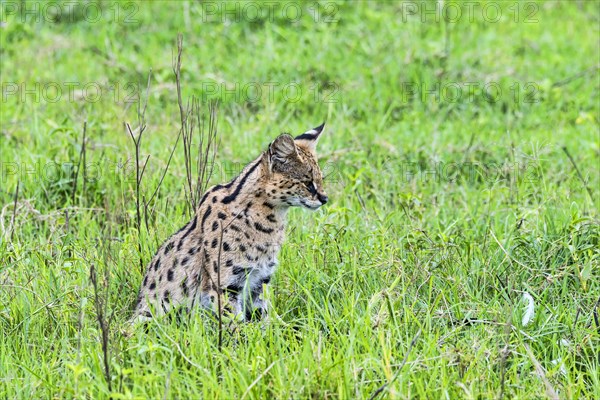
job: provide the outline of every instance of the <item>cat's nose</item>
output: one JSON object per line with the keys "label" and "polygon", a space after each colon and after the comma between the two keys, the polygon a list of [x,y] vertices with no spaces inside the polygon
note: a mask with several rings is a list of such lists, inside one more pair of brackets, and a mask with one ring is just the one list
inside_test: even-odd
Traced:
{"label": "cat's nose", "polygon": [[322,204],[326,204],[328,201],[328,196],[324,194],[318,194],[318,198],[319,200]]}

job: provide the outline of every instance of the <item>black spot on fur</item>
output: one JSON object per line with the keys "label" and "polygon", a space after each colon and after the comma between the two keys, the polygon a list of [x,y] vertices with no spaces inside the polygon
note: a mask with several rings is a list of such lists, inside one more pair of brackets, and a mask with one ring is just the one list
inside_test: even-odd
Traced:
{"label": "black spot on fur", "polygon": [[149,289],[150,290],[154,290],[156,286],[156,282],[154,281],[150,284]]}
{"label": "black spot on fur", "polygon": [[183,266],[186,265],[189,261],[189,257],[184,257],[181,262],[182,267]]}
{"label": "black spot on fur", "polygon": [[179,258],[175,257],[172,264],[172,268],[173,268],[177,267],[178,263],[178,259]]}
{"label": "black spot on fur", "polygon": [[176,233],[179,233],[186,229],[189,225],[190,222],[189,222],[186,224],[177,231]]}
{"label": "black spot on fur", "polygon": [[194,217],[190,226],[186,231],[183,236],[184,239],[187,236],[196,228],[197,224],[197,219],[194,215]]}
{"label": "black spot on fur", "polygon": [[[225,305],[227,306],[231,306],[229,305],[233,304],[237,303],[238,296],[238,292],[228,291],[225,292],[227,293],[229,300],[229,304]],[[233,312],[232,310],[229,312]]]}
{"label": "black spot on fur", "polygon": [[167,272],[167,279],[169,282],[173,281],[174,273],[173,269],[169,269]]}
{"label": "black spot on fur", "polygon": [[229,251],[231,248],[229,244],[230,243],[224,242],[223,243],[223,250],[225,251]]}
{"label": "black spot on fur", "polygon": [[166,303],[170,303],[170,294],[168,290],[164,290],[166,291],[163,294],[163,298]]}
{"label": "black spot on fur", "polygon": [[225,290],[228,292],[235,293],[239,293],[239,292],[241,289],[241,287],[237,285],[233,284],[228,286],[227,286]]}
{"label": "black spot on fur", "polygon": [[214,238],[211,243],[211,247],[214,248],[216,248],[218,244],[218,240],[215,238]]}
{"label": "black spot on fur", "polygon": [[245,252],[247,249],[245,245],[241,244],[240,244],[239,248],[241,252]]}
{"label": "black spot on fur", "polygon": [[273,232],[274,230],[275,229],[265,227],[259,223],[255,221],[254,226],[258,231],[269,234]]}
{"label": "black spot on fur", "polygon": [[177,247],[177,251],[181,251],[181,249],[183,245],[183,239],[179,241]]}
{"label": "black spot on fur", "polygon": [[212,231],[216,231],[218,229],[219,225],[217,221],[214,221],[212,225]]}
{"label": "black spot on fur", "polygon": [[260,164],[262,160],[259,160],[253,164],[248,170],[244,176],[240,179],[239,183],[234,191],[229,195],[223,198],[221,201],[224,204],[228,204],[232,202],[236,199],[245,183],[248,178]]}
{"label": "black spot on fur", "polygon": [[268,216],[266,217],[269,222],[275,223],[276,221],[275,215],[273,214],[268,214],[270,215],[266,215]]}
{"label": "black spot on fur", "polygon": [[212,199],[212,203],[216,203],[217,201],[217,196],[213,196]]}
{"label": "black spot on fur", "polygon": [[208,196],[212,191],[211,189],[211,191],[207,191],[203,196],[200,202],[199,201],[198,207],[202,205]]}
{"label": "black spot on fur", "polygon": [[202,218],[201,227],[203,227],[206,220],[210,215],[212,211],[212,207],[210,206],[208,206],[207,210],[204,214]]}
{"label": "black spot on fur", "polygon": [[224,220],[227,218],[227,215],[224,213],[220,211],[219,211],[217,215],[219,219]]}
{"label": "black spot on fur", "polygon": [[144,288],[147,284],[148,278],[147,274],[144,278],[143,283]]}
{"label": "black spot on fur", "polygon": [[236,225],[231,225],[230,228],[235,231],[238,232],[240,231],[240,228]]}
{"label": "black spot on fur", "polygon": [[275,206],[272,204],[268,202],[264,202],[263,205],[271,209],[274,209]]}
{"label": "black spot on fur", "polygon": [[181,283],[181,285],[180,286],[185,297],[186,296],[188,295],[187,276],[186,276]]}
{"label": "black spot on fur", "polygon": [[154,266],[154,270],[157,271],[159,269],[160,265],[160,259],[157,259],[155,262]]}
{"label": "black spot on fur", "polygon": [[226,262],[226,266],[229,267],[233,266],[233,260],[227,260]]}
{"label": "black spot on fur", "polygon": [[166,256],[172,249],[174,245],[173,246],[173,242],[170,242],[165,246],[164,253]]}
{"label": "black spot on fur", "polygon": [[247,274],[247,273],[249,269],[238,266],[234,266],[232,270],[232,274],[234,275]]}

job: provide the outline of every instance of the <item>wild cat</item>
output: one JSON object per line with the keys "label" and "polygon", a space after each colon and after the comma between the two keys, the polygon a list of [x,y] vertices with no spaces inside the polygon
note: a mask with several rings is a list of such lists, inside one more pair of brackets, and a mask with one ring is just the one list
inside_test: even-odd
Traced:
{"label": "wild cat", "polygon": [[175,308],[191,311],[198,306],[220,312],[227,311],[246,321],[266,315],[267,305],[262,292],[269,283],[277,265],[277,256],[284,240],[287,212],[290,207],[297,206],[315,210],[327,203],[328,198],[323,189],[323,179],[316,155],[316,144],[324,128],[323,124],[294,138],[286,133],[278,136],[259,157],[244,167],[240,175],[227,183],[214,186],[205,193],[192,220],[165,241],[151,261],[140,288],[134,313],[134,320],[143,320],[164,314]]}

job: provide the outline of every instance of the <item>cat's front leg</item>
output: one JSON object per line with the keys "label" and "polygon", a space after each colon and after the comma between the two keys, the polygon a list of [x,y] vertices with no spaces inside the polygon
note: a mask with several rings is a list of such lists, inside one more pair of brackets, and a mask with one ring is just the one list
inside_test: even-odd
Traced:
{"label": "cat's front leg", "polygon": [[268,292],[268,284],[263,284],[253,290],[252,293],[252,310],[249,320],[261,320],[266,321],[268,316],[269,301],[266,299],[266,295]]}

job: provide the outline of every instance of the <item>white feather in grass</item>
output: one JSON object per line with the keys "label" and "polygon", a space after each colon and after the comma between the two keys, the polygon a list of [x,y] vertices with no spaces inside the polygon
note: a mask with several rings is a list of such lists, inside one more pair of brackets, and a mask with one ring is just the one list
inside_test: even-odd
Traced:
{"label": "white feather in grass", "polygon": [[525,292],[523,294],[523,300],[526,301],[525,311],[522,318],[522,326],[525,326],[529,324],[533,318],[535,314],[534,307],[535,309],[534,299],[529,293]]}

